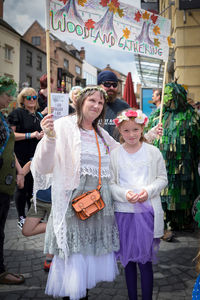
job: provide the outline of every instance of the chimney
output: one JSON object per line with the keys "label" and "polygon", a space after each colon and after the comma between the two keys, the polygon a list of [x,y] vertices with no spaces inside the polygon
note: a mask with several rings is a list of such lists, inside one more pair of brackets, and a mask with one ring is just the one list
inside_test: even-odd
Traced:
{"label": "chimney", "polygon": [[3,19],[3,4],[4,0],[0,0],[0,18]]}
{"label": "chimney", "polygon": [[81,47],[80,54],[81,61],[82,60],[86,59],[85,58],[85,51],[84,47]]}

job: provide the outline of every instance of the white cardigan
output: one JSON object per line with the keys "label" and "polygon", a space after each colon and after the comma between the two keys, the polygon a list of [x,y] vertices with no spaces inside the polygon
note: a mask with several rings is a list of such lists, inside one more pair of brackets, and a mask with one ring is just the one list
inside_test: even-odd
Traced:
{"label": "white cardigan", "polygon": [[[148,185],[143,187],[147,191],[148,195],[148,199],[150,199],[154,212],[154,237],[157,238],[163,236],[164,228],[164,213],[162,207],[160,196],[161,191],[168,183],[167,179],[167,175],[164,160],[161,153],[158,148],[152,145],[145,143],[146,157],[150,166],[150,172],[148,180],[147,178]],[[119,162],[118,164],[119,158],[119,147],[111,151],[111,167],[110,165],[111,172],[111,190],[116,212],[130,212],[126,205],[122,205],[127,202],[126,195],[128,191],[127,187],[119,186],[119,177],[118,170]],[[134,179],[137,181],[137,178]]]}

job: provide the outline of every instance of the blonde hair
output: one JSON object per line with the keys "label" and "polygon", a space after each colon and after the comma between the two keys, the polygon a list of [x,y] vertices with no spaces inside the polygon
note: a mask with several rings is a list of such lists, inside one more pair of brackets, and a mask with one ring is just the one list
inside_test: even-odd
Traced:
{"label": "blonde hair", "polygon": [[[18,95],[17,98],[18,107],[23,108],[24,108],[24,97],[28,96],[32,96],[33,94],[37,96],[37,92],[35,91],[36,90],[30,87],[27,87],[23,89],[22,90]],[[37,110],[39,106],[38,104],[38,100],[36,100],[36,103],[35,110]]]}
{"label": "blonde hair", "polygon": [[[130,111],[131,110],[135,111],[138,109],[132,108],[128,108],[118,113],[117,116],[121,115],[124,112]],[[140,140],[140,142],[144,142],[148,143],[148,142],[144,136],[142,131],[141,135]],[[122,145],[125,141],[122,136],[120,132],[118,133],[120,133],[120,137],[119,140]],[[120,128],[124,121],[120,122],[122,123],[119,123],[118,127],[117,127],[114,129],[119,131]],[[139,125],[141,125],[141,127],[143,127],[144,130],[145,125],[143,124],[136,123]],[[134,117],[130,117],[134,120],[136,118]]]}

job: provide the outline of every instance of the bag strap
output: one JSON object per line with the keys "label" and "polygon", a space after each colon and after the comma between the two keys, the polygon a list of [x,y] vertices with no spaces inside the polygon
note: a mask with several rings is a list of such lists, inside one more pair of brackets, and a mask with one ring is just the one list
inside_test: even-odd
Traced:
{"label": "bag strap", "polygon": [[99,191],[101,187],[101,156],[99,144],[97,134],[94,128],[93,129],[95,133],[95,136],[98,150],[99,160],[99,184],[97,188]]}

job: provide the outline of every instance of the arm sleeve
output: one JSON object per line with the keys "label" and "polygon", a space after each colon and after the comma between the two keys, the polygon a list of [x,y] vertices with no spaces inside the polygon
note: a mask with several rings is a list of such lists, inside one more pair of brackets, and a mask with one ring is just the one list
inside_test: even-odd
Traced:
{"label": "arm sleeve", "polygon": [[19,115],[18,114],[17,110],[13,110],[8,116],[8,121],[11,126],[16,126],[16,127],[20,125]]}
{"label": "arm sleeve", "polygon": [[110,172],[111,176],[110,183],[111,195],[112,193],[113,200],[121,202],[127,202],[126,195],[129,190],[126,190],[128,189],[122,187],[117,183],[117,179],[115,174],[117,174],[116,167],[114,163],[114,159],[115,158],[111,157],[110,166]]}
{"label": "arm sleeve", "polygon": [[52,173],[54,164],[55,151],[56,147],[56,138],[50,138],[45,135],[44,136],[40,142],[38,144],[32,161],[31,166],[31,168],[33,164],[35,170],[37,170],[37,172],[41,174],[45,174]]}
{"label": "arm sleeve", "polygon": [[150,198],[152,198],[160,194],[160,193],[166,186],[168,184],[167,175],[165,164],[165,162],[160,151],[157,149],[159,151],[156,151],[156,161],[157,159],[156,166],[156,175],[157,173],[155,180],[150,184],[143,188],[147,191],[149,199]]}

